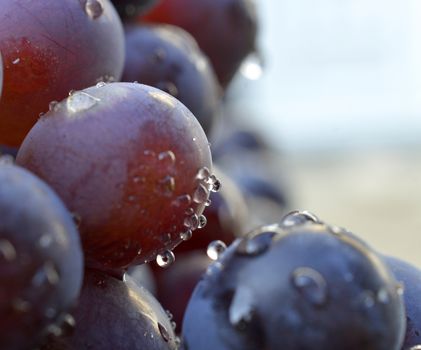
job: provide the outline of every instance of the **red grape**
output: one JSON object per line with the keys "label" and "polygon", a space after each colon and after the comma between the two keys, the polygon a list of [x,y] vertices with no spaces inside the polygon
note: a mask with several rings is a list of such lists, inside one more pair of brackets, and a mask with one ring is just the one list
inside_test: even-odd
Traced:
{"label": "red grape", "polygon": [[50,102],[64,98],[71,89],[80,89],[92,85],[101,80],[113,78],[118,80],[122,72],[124,61],[124,38],[121,22],[112,4],[107,0],[15,0],[13,1],[2,1],[0,8],[0,50],[3,56],[4,72],[3,94],[0,103],[0,144],[18,146],[38,118],[39,114],[46,111]]}
{"label": "red grape", "polygon": [[138,285],[129,277],[123,282],[98,271],[87,270],[85,274],[84,283],[78,305],[74,312],[75,326],[71,331],[58,337],[51,336],[42,348],[44,350],[79,350],[83,349],[98,350],[177,350],[177,340],[168,316],[153,296],[144,288]]}
{"label": "red grape", "polygon": [[30,348],[44,335],[56,328],[55,324],[65,318],[66,312],[76,301],[82,282],[82,252],[76,227],[71,216],[55,193],[44,183],[25,170],[7,163],[0,157],[0,327],[0,348],[9,350]]}
{"label": "red grape", "polygon": [[219,105],[219,85],[213,70],[206,56],[201,52],[194,39],[185,31],[178,27],[167,25],[133,25],[126,27],[126,60],[122,80],[129,82],[137,81],[141,83],[153,86],[165,91],[175,97],[188,107],[198,120],[207,134],[216,116]]}
{"label": "red grape", "polygon": [[221,85],[225,88],[233,77],[244,58],[254,50],[257,31],[257,19],[255,6],[253,0],[162,0],[152,11],[140,19],[143,21],[173,24],[181,27],[192,34],[205,54],[210,58]]}
{"label": "red grape", "polygon": [[75,93],[57,105],[33,127],[19,150],[17,162],[40,176],[56,190],[68,206],[80,219],[80,230],[88,265],[104,268],[122,268],[154,259],[158,255],[159,263],[163,265],[172,260],[171,249],[181,242],[186,232],[197,229],[200,225],[200,219],[210,192],[218,183],[210,173],[211,157],[208,141],[200,125],[188,109],[173,97],[157,89],[144,85],[132,83],[112,83],[99,85]]}

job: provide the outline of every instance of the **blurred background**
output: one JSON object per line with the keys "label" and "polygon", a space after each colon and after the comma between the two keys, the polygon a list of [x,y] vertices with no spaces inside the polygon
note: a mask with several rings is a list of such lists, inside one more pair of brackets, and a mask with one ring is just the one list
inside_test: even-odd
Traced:
{"label": "blurred background", "polygon": [[256,129],[279,154],[276,166],[287,187],[292,207],[310,210],[327,222],[346,227],[364,238],[380,251],[403,258],[421,266],[421,256],[418,252],[421,241],[421,2],[417,0],[394,1],[390,0],[319,0],[259,0],[258,5],[260,19],[259,56],[251,57],[243,67],[230,89],[225,113],[230,114],[237,124]]}

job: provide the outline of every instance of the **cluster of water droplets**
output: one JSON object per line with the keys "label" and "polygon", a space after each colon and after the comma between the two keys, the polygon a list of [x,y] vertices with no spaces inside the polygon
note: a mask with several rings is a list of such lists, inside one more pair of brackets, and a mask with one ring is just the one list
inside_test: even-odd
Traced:
{"label": "cluster of water droplets", "polygon": [[[391,295],[388,289],[384,287],[382,287],[376,292],[370,290],[366,290],[362,292],[361,297],[360,296],[361,301],[366,308],[370,308],[374,306],[376,303],[386,304],[390,303]],[[403,285],[398,283],[395,290],[398,295],[402,295],[403,293]]]}
{"label": "cluster of water droplets", "polygon": [[221,185],[219,181],[215,176],[211,174],[208,168],[204,167],[197,172],[196,176],[197,186],[192,196],[186,194],[178,197],[173,201],[173,205],[180,207],[188,207],[185,211],[184,225],[185,229],[184,231],[180,233],[180,238],[185,241],[191,238],[194,230],[202,228],[207,224],[207,219],[203,214],[198,216],[192,206],[192,204],[208,206],[212,203],[209,198],[211,192],[219,191]]}
{"label": "cluster of water droplets", "polygon": [[[194,206],[209,206],[211,202],[209,198],[211,192],[216,192],[220,190],[221,184],[214,174],[213,176],[207,167],[203,167],[198,170],[195,179],[197,182],[197,186],[192,195],[186,194],[177,196],[172,202],[172,206],[179,208],[186,208],[184,212],[185,215],[183,221],[184,230],[179,233],[179,238],[184,241],[191,239],[193,232],[206,226],[207,222],[205,215],[198,215],[193,207]],[[169,249],[163,253],[157,255],[156,261],[159,266],[166,267],[172,263],[175,259],[174,255]],[[169,165],[174,164],[176,159],[174,153],[167,151],[168,152],[163,152],[158,155],[158,160],[167,162]],[[168,178],[165,183],[170,184],[171,182]],[[173,188],[176,184],[169,186],[169,189]]]}
{"label": "cluster of water droplets", "polygon": [[[162,169],[163,174],[156,185],[155,190],[157,194],[167,197],[171,197],[176,189],[176,182],[174,176],[172,175],[175,171],[176,157],[173,151],[167,150],[157,153],[151,150],[145,150],[143,153],[143,159],[142,163],[138,169],[143,173],[148,173],[149,169]],[[136,176],[133,178],[133,182],[140,184],[144,183],[146,177]]]}
{"label": "cluster of water droplets", "polygon": [[196,176],[197,179],[202,183],[207,185],[207,189],[212,192],[217,192],[219,191],[221,187],[221,183],[220,182],[215,175],[212,175],[207,167],[204,167],[200,168]]}
{"label": "cluster of water droplets", "polygon": [[176,325],[177,327],[176,323],[173,318],[173,314],[168,310],[165,310],[165,312],[167,316],[173,330],[174,332],[176,329]]}

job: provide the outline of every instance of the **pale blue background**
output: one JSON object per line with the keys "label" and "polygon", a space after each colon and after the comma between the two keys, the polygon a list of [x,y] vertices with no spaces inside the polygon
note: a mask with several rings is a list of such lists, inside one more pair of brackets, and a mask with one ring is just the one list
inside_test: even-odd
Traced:
{"label": "pale blue background", "polygon": [[242,110],[246,106],[250,113],[242,117],[243,121],[250,123],[266,134],[270,140],[282,149],[292,150],[373,145],[406,145],[421,144],[421,0],[261,0],[257,2],[261,21],[259,45],[265,60],[264,73],[260,80],[250,82],[238,76],[234,87],[242,91],[235,101]]}

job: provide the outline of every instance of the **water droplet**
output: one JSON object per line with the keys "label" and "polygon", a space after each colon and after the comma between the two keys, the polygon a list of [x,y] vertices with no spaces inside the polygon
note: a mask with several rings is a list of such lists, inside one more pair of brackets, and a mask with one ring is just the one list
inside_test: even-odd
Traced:
{"label": "water droplet", "polygon": [[216,192],[220,191],[220,190],[222,186],[221,182],[217,179],[216,179],[212,182],[212,186],[211,190],[212,192]]}
{"label": "water droplet", "polygon": [[240,72],[246,79],[253,80],[257,80],[262,76],[263,72],[263,66],[261,56],[257,53],[252,53],[246,58],[240,67]]}
{"label": "water droplet", "polygon": [[60,327],[54,324],[47,326],[47,333],[56,337],[60,337],[62,335],[62,331]]}
{"label": "water droplet", "polygon": [[16,257],[16,252],[15,248],[11,242],[5,239],[0,239],[0,257],[9,262],[13,261]]}
{"label": "water droplet", "polygon": [[115,77],[116,76],[106,74],[101,76],[96,80],[97,83],[101,83],[101,82],[105,83],[105,86],[108,83],[115,82],[117,81]]}
{"label": "water droplet", "polygon": [[160,48],[159,48],[155,50],[152,55],[152,61],[158,63],[158,62],[162,62],[166,57],[166,53],[164,49]]}
{"label": "water droplet", "polygon": [[19,313],[23,313],[28,312],[31,308],[31,304],[27,301],[24,300],[20,298],[14,298],[12,302],[12,306],[15,311]]}
{"label": "water droplet", "polygon": [[17,58],[11,62],[13,63],[11,64],[15,65],[19,63],[20,62],[20,58]]}
{"label": "water droplet", "polygon": [[158,154],[158,160],[171,166],[175,164],[176,158],[175,154],[170,150],[166,151],[165,151]]}
{"label": "water droplet", "polygon": [[223,266],[220,262],[216,261],[209,265],[208,266],[205,273],[207,274],[205,275],[211,276],[217,274],[218,274],[223,270]]}
{"label": "water droplet", "polygon": [[199,217],[195,214],[191,214],[193,215],[187,216],[184,220],[184,226],[189,229],[192,230],[196,230],[199,226]]}
{"label": "water droplet", "polygon": [[208,245],[207,250],[207,254],[209,258],[215,261],[218,260],[221,255],[226,249],[227,248],[225,243],[219,240],[215,240]]}
{"label": "water droplet", "polygon": [[107,287],[106,286],[106,282],[105,279],[101,278],[98,277],[95,282],[96,286],[103,288]]}
{"label": "water droplet", "polygon": [[168,81],[161,81],[156,84],[156,87],[161,90],[175,97],[177,97],[178,93],[178,89],[176,85],[172,82]]}
{"label": "water droplet", "polygon": [[293,211],[285,215],[281,220],[281,225],[285,227],[290,227],[298,225],[301,225],[309,222],[320,223],[320,220],[313,214],[307,211]]}
{"label": "water droplet", "polygon": [[402,295],[404,294],[404,285],[401,283],[397,283],[396,286],[396,290],[397,294],[401,296]]}
{"label": "water droplet", "polygon": [[344,280],[347,282],[353,282],[354,278],[354,275],[350,272],[348,272],[344,274]]}
{"label": "water droplet", "polygon": [[99,88],[103,87],[107,85],[107,83],[103,81],[101,81],[97,83],[96,86],[98,88]]}
{"label": "water droplet", "polygon": [[145,178],[144,180],[144,177],[138,176],[134,176],[133,178],[133,182],[135,183],[139,183],[144,182]]}
{"label": "water droplet", "polygon": [[369,290],[367,290],[362,293],[361,298],[363,303],[366,308],[370,308],[374,306],[375,302],[375,296],[373,292]]}
{"label": "water droplet", "polygon": [[46,317],[50,319],[56,318],[57,312],[56,308],[50,307],[46,309],[44,314],[45,316]]}
{"label": "water droplet", "polygon": [[162,324],[158,322],[158,328],[162,337],[166,343],[167,342],[170,340],[170,336],[167,330]]}
{"label": "water droplet", "polygon": [[173,315],[169,310],[165,310],[165,312],[167,316],[170,321],[173,319]]}
{"label": "water droplet", "polygon": [[0,164],[5,165],[13,165],[15,161],[14,157],[13,156],[8,154],[5,154],[0,156]]}
{"label": "water droplet", "polygon": [[155,152],[151,150],[145,150],[143,153],[145,157],[151,160],[155,160],[156,156]]}
{"label": "water droplet", "polygon": [[342,236],[346,231],[345,229],[337,226],[328,226],[328,231],[337,236]]}
{"label": "water droplet", "polygon": [[78,91],[76,92],[75,92],[67,98],[66,105],[68,109],[70,112],[75,113],[81,112],[89,109],[96,105],[100,100],[100,99],[90,95],[87,93],[82,91]]}
{"label": "water droplet", "polygon": [[320,306],[324,305],[327,301],[327,285],[326,281],[322,275],[317,271],[311,268],[305,267],[299,267],[292,272],[291,277],[292,284],[295,289],[301,294],[312,304],[316,306]]}
{"label": "water droplet", "polygon": [[71,335],[74,331],[76,326],[76,322],[74,318],[71,314],[66,314],[62,315],[59,321],[63,335]]}
{"label": "water droplet", "polygon": [[175,260],[175,256],[173,252],[169,250],[167,250],[162,253],[163,254],[158,254],[156,258],[156,260],[157,264],[161,267],[167,267],[172,264]]}
{"label": "water droplet", "polygon": [[386,288],[381,288],[377,293],[377,299],[380,303],[387,304],[389,302],[390,298],[389,294]]}
{"label": "water droplet", "polygon": [[47,278],[44,267],[39,268],[32,278],[32,285],[36,287],[41,287],[45,282],[46,284]]}
{"label": "water droplet", "polygon": [[175,181],[174,177],[168,175],[159,181],[159,192],[165,196],[171,196],[173,193],[175,189]]}
{"label": "water droplet", "polygon": [[206,202],[209,197],[209,192],[207,188],[202,184],[199,184],[195,191],[193,195],[193,201],[196,203],[201,204]]}
{"label": "water droplet", "polygon": [[100,0],[87,0],[85,4],[85,11],[90,18],[92,19],[96,19],[101,16],[104,10],[103,6]]}
{"label": "water droplet", "polygon": [[49,104],[49,111],[56,111],[58,110],[59,102],[57,101],[51,101]]}
{"label": "water droplet", "polygon": [[170,324],[173,331],[175,331],[177,326],[176,322],[175,321],[171,321]]}
{"label": "water droplet", "polygon": [[245,287],[239,286],[235,292],[233,299],[229,308],[229,321],[236,329],[240,330],[244,330],[247,326],[252,320],[254,314],[253,297],[252,293],[249,289]]}
{"label": "water droplet", "polygon": [[211,201],[209,198],[207,201],[206,199],[205,205],[206,207],[210,206],[212,202]]}
{"label": "water droplet", "polygon": [[200,215],[199,218],[199,223],[198,228],[200,229],[205,227],[207,223],[207,220],[205,216],[204,215]]}
{"label": "water droplet", "polygon": [[52,285],[54,285],[58,283],[60,278],[58,272],[56,268],[52,262],[47,262],[44,264],[44,268],[45,272],[48,282]]}
{"label": "water droplet", "polygon": [[171,235],[170,233],[166,233],[161,236],[162,241],[164,244],[165,245],[169,244],[171,241]]}
{"label": "water droplet", "polygon": [[39,245],[43,248],[47,248],[52,244],[53,240],[53,236],[47,233],[42,235],[39,240]]}
{"label": "water droplet", "polygon": [[77,227],[79,228],[82,221],[82,220],[81,216],[77,213],[73,212],[72,215],[73,220],[76,226]]}
{"label": "water droplet", "polygon": [[208,168],[207,167],[203,167],[199,169],[196,176],[197,179],[206,181],[208,180],[210,176],[210,172]]}
{"label": "water droplet", "polygon": [[272,239],[276,232],[263,232],[249,239],[245,238],[240,242],[235,252],[241,255],[255,256],[261,254],[267,250],[270,246],[272,242]]}
{"label": "water droplet", "polygon": [[193,233],[192,230],[187,230],[185,231],[181,233],[180,232],[180,237],[183,241],[187,241],[187,240],[191,239]]}
{"label": "water droplet", "polygon": [[176,198],[172,203],[173,206],[180,207],[185,207],[191,204],[191,196],[187,194],[183,195],[181,195]]}
{"label": "water droplet", "polygon": [[127,198],[128,201],[131,202],[135,202],[137,200],[137,196],[133,195],[129,195]]}
{"label": "water droplet", "polygon": [[175,108],[175,102],[176,100],[171,96],[157,89],[157,90],[148,92],[149,96],[150,96],[158,102],[163,105],[165,105],[169,108],[171,109]]}

